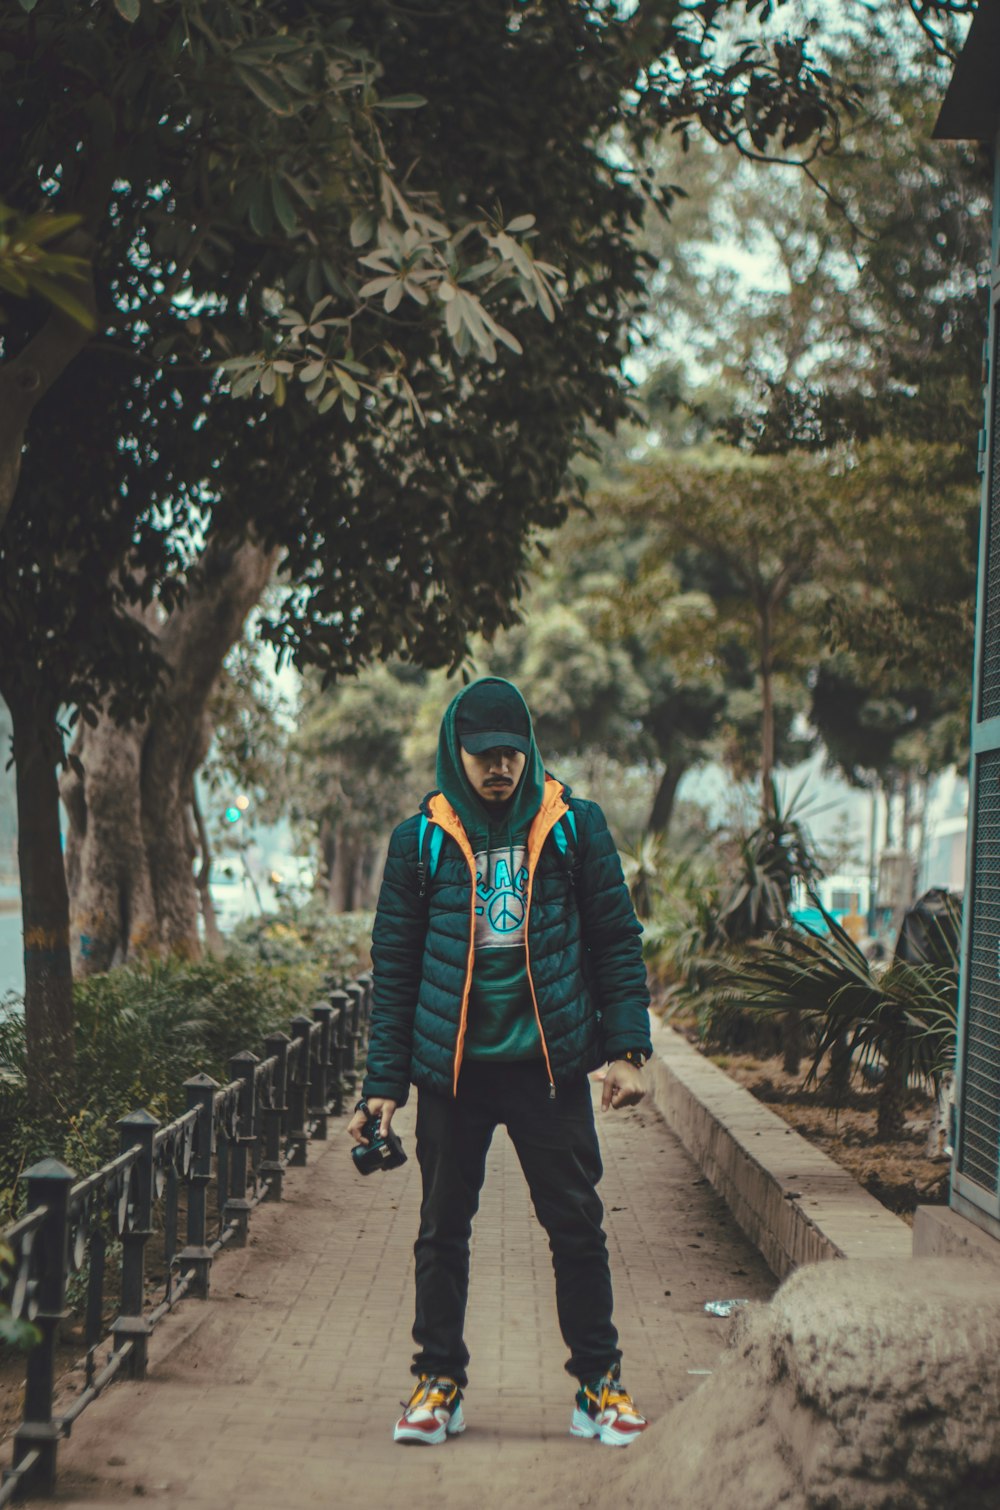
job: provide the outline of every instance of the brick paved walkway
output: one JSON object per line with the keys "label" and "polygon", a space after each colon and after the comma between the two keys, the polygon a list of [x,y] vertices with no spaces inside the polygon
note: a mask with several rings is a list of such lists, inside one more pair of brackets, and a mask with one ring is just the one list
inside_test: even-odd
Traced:
{"label": "brick paved walkway", "polygon": [[[59,1502],[93,1510],[143,1496],[163,1507],[385,1506],[496,1507],[574,1503],[603,1474],[612,1474],[622,1455],[567,1436],[573,1386],[562,1367],[566,1352],[557,1328],[549,1253],[507,1138],[497,1130],[475,1232],[467,1340],[472,1354],[465,1435],[440,1447],[399,1447],[391,1442],[391,1425],[409,1388],[412,1256],[419,1198],[417,1165],[363,1180],[350,1169],[343,1124],[334,1123],[329,1145],[312,1145],[310,1168],[289,1173],[284,1206],[262,1206],[253,1219],[250,1249],[218,1260],[210,1302],[186,1301],[153,1337],[149,1379],[115,1386],[85,1414],[60,1454]],[[776,1281],[653,1109],[643,1108],[598,1116],[606,1168],[603,1193],[627,1385],[650,1417],[660,1417],[712,1370],[728,1324],[705,1315],[705,1300],[733,1296],[769,1298]],[[394,1123],[412,1151],[413,1104]]]}

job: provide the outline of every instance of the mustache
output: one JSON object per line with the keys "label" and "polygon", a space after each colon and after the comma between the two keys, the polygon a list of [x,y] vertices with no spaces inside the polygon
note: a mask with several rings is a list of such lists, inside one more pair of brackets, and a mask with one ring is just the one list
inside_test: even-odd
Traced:
{"label": "mustache", "polygon": [[483,785],[490,786],[505,785],[509,786],[513,785],[512,778],[501,776],[488,778]]}

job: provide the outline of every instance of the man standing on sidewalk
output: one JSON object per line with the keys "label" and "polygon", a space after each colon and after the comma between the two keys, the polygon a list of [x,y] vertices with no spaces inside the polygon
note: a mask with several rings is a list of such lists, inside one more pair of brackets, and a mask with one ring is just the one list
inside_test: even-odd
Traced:
{"label": "man standing on sidewalk", "polygon": [[393,1433],[396,1441],[438,1443],[464,1429],[462,1397],[469,1357],[463,1338],[469,1278],[469,1241],[493,1131],[502,1122],[511,1138],[552,1251],[560,1329],[570,1353],[567,1369],[579,1382],[569,1428],[572,1434],[627,1446],[647,1425],[622,1384],[601,1201],[595,1191],[602,1172],[587,1074],[607,1061],[601,1108],[631,1106],[643,1097],[641,1066],[651,1051],[641,933],[603,813],[544,771],[526,703],[512,683],[487,677],[467,687],[446,709],[439,738],[436,791],[392,834],[373,932],[374,998],[364,1095],[348,1130],[360,1143],[367,1110],[379,1116],[383,1136],[413,1082],[418,1088],[416,1143],[424,1190],[415,1250],[416,1314],[414,1325],[416,1387]]}

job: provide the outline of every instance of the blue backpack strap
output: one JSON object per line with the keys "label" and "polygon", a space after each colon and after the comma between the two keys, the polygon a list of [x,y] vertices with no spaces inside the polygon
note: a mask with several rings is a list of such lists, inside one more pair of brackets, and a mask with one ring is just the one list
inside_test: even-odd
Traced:
{"label": "blue backpack strap", "polygon": [[421,813],[418,834],[418,867],[419,895],[425,898],[429,880],[433,878],[439,859],[444,836],[443,831],[436,823],[432,823],[425,814]]}
{"label": "blue backpack strap", "polygon": [[571,851],[575,855],[577,847],[577,834],[576,817],[572,810],[568,810],[560,819],[553,830],[555,842],[561,854],[565,855]]}
{"label": "blue backpack strap", "polygon": [[561,855],[569,861],[568,867],[572,884],[576,885],[579,866],[578,853],[576,816],[570,808],[560,819],[552,831],[555,844]]}

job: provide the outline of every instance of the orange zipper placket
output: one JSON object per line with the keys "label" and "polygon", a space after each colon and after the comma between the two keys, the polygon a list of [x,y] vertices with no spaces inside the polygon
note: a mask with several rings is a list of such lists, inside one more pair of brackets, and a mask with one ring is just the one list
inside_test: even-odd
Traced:
{"label": "orange zipper placket", "polygon": [[477,880],[475,857],[463,826],[452,806],[442,794],[438,793],[430,800],[429,809],[430,818],[456,841],[465,858],[470,870],[471,881],[469,937],[465,979],[461,1004],[458,1034],[456,1044],[453,1074],[453,1093],[457,1096],[458,1082],[467,1025],[468,1007],[474,968]]}
{"label": "orange zipper placket", "polygon": [[[544,842],[558,821],[569,809],[562,797],[562,785],[547,777],[542,805],[529,831],[526,856],[528,873],[525,896],[525,946],[526,972],[550,1087],[550,1097],[555,1097],[555,1084],[531,971],[529,937],[530,908],[535,870]],[[468,1007],[474,970],[477,880],[475,857],[461,820],[443,794],[438,793],[430,800],[429,817],[456,841],[469,866],[471,883],[469,944],[453,1070],[453,1092],[456,1096],[467,1027]]]}
{"label": "orange zipper placket", "polygon": [[562,797],[562,788],[560,784],[546,777],[545,790],[542,805],[529,831],[527,847],[527,862],[528,876],[525,897],[525,943],[526,971],[549,1081],[551,1100],[555,1097],[555,1083],[541,1019],[531,968],[529,935],[530,931],[530,911],[535,870],[544,842],[558,821],[569,809]]}

